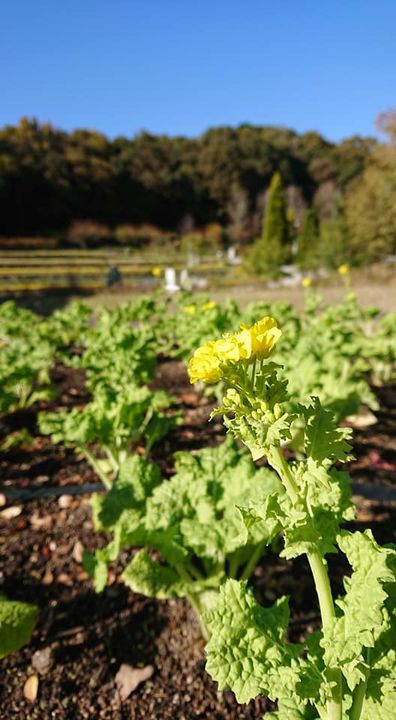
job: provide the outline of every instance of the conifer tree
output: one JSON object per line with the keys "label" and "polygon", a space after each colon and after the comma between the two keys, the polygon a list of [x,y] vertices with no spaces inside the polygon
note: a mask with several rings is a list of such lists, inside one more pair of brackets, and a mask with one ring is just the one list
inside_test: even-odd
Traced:
{"label": "conifer tree", "polygon": [[263,220],[262,235],[255,243],[251,251],[250,260],[253,269],[258,273],[273,273],[287,260],[290,254],[290,249],[288,225],[286,213],[286,205],[282,185],[281,175],[277,171],[273,176],[269,188]]}
{"label": "conifer tree", "polygon": [[315,208],[308,208],[305,212],[302,221],[301,230],[298,236],[297,245],[297,257],[299,266],[305,269],[317,267],[320,262],[319,233],[319,222],[317,213]]}

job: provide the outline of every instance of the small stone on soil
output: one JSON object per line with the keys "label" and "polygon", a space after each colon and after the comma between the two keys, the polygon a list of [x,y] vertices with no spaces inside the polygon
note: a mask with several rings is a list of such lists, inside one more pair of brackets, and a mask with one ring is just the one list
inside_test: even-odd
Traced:
{"label": "small stone on soil", "polygon": [[153,675],[154,669],[152,665],[141,668],[134,668],[127,664],[122,664],[119,669],[115,677],[115,680],[120,697],[122,701],[125,701],[138,686],[138,685],[147,680]]}
{"label": "small stone on soil", "polygon": [[25,698],[31,702],[35,702],[37,698],[38,691],[39,685],[39,679],[37,674],[29,676],[26,681],[24,685],[23,692]]}
{"label": "small stone on soil", "polygon": [[33,669],[37,671],[40,675],[44,675],[48,672],[52,665],[53,661],[52,649],[48,645],[48,647],[42,649],[35,652],[32,657],[32,665]]}
{"label": "small stone on soil", "polygon": [[21,514],[22,510],[22,506],[11,506],[2,510],[0,514],[2,518],[9,520],[17,517]]}

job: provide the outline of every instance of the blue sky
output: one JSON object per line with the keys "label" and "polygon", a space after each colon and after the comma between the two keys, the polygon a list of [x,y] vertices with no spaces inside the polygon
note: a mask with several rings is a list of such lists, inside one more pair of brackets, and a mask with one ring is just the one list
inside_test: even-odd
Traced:
{"label": "blue sky", "polygon": [[157,133],[197,136],[209,127],[227,124],[285,125],[301,132],[314,128],[333,141],[355,134],[374,135],[374,117],[381,111],[396,106],[396,4],[395,0],[134,0],[3,0],[0,25],[0,125],[15,124],[23,114],[68,130],[78,127],[97,129],[110,136],[133,135],[142,129]]}

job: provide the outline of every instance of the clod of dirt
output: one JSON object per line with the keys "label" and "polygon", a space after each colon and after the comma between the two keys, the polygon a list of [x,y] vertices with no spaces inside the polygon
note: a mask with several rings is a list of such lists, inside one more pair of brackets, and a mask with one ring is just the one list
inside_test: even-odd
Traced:
{"label": "clod of dirt", "polygon": [[116,675],[115,680],[116,684],[121,700],[125,701],[138,686],[138,685],[147,680],[153,675],[154,669],[152,665],[141,668],[134,668],[127,664],[121,664],[121,665]]}
{"label": "clod of dirt", "polygon": [[51,647],[48,647],[38,650],[33,654],[32,659],[32,666],[34,670],[41,675],[45,675],[50,669],[53,663],[53,655]]}
{"label": "clod of dirt", "polygon": [[39,686],[39,679],[37,674],[33,674],[28,677],[24,685],[23,691],[24,697],[28,700],[33,703],[37,698]]}

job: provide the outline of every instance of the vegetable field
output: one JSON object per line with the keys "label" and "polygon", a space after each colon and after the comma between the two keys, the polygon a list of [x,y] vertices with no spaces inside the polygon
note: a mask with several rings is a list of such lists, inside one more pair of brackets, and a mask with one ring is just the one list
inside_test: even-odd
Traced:
{"label": "vegetable field", "polygon": [[[104,290],[109,284],[109,273],[116,268],[119,280],[125,288],[137,291],[144,289],[157,287],[159,283],[163,284],[164,269],[171,263],[180,272],[186,265],[186,258],[166,252],[161,248],[154,253],[154,258],[137,252],[133,253],[118,250],[96,251],[91,249],[87,251],[66,249],[62,250],[0,251],[0,294],[27,292],[57,292],[72,289],[83,292],[88,292]],[[233,278],[233,268],[213,256],[200,262],[194,269],[194,274],[198,279],[209,278],[219,284]]]}
{"label": "vegetable field", "polygon": [[170,297],[158,290],[112,309],[92,309],[78,301],[44,318],[9,301],[0,305],[0,532],[2,556],[0,610],[0,694],[3,718],[110,719],[177,718],[188,720],[274,717],[280,720],[391,720],[396,718],[396,439],[396,313],[361,307],[347,281],[342,302],[326,306],[317,290],[306,282],[304,311],[298,313],[288,302],[254,302],[241,309],[233,300],[218,304],[207,296],[182,292]]}

